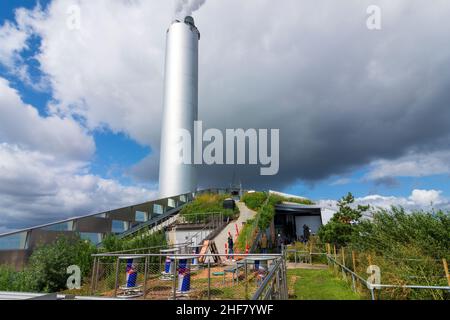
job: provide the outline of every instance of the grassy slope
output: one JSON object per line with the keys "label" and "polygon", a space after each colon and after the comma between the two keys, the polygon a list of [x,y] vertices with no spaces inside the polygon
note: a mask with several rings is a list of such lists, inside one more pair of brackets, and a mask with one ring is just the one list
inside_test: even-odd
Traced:
{"label": "grassy slope", "polygon": [[327,270],[290,269],[292,270],[288,270],[288,275],[290,286],[294,285],[295,299],[300,300],[356,300],[360,299],[360,296],[352,291],[348,284],[347,284],[342,280],[336,277],[331,271]]}

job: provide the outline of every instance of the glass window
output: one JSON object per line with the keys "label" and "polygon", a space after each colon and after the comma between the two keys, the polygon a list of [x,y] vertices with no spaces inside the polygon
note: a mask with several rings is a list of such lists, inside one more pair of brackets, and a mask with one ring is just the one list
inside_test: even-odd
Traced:
{"label": "glass window", "polygon": [[174,208],[176,207],[176,203],[174,199],[168,199],[168,207]]}
{"label": "glass window", "polygon": [[51,231],[72,231],[73,229],[73,221],[67,221],[69,222],[65,222],[57,224],[52,225],[42,228],[42,230]]}
{"label": "glass window", "polygon": [[143,222],[147,221],[147,212],[140,211],[136,211],[135,214],[135,221],[139,222]]}
{"label": "glass window", "polygon": [[20,233],[7,236],[1,237],[0,238],[0,250],[15,250],[26,249],[26,244],[27,232],[24,232]]}
{"label": "glass window", "polygon": [[153,212],[156,214],[162,214],[164,213],[163,206],[159,204],[154,204],[153,207]]}
{"label": "glass window", "polygon": [[112,223],[112,232],[115,233],[121,233],[127,230],[128,228],[128,222],[124,221],[117,220],[113,220]]}
{"label": "glass window", "polygon": [[93,233],[81,232],[80,235],[81,239],[86,240],[88,240],[94,244],[97,244],[101,242],[102,238],[102,234],[100,233]]}
{"label": "glass window", "polygon": [[179,197],[181,202],[187,202],[187,198],[186,195],[182,195]]}

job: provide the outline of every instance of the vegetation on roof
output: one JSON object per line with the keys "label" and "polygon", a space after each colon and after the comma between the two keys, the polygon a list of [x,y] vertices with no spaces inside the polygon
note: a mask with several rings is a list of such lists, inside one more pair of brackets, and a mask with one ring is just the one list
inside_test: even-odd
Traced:
{"label": "vegetation on roof", "polygon": [[224,208],[223,204],[224,200],[231,197],[231,194],[224,194],[204,193],[196,196],[194,200],[183,207],[180,214],[185,217],[187,221],[205,222],[208,221],[208,215],[213,214],[222,213],[224,218],[234,219],[239,213],[239,208],[238,210],[237,205],[234,210]]}
{"label": "vegetation on roof", "polygon": [[308,199],[296,198],[288,198],[277,194],[265,192],[251,192],[243,195],[241,199],[246,205],[249,208],[257,212],[257,213],[254,219],[247,221],[242,230],[238,238],[237,244],[237,248],[244,251],[247,244],[251,246],[255,240],[259,231],[266,230],[270,225],[273,220],[275,213],[275,205],[284,202],[293,202],[301,204],[313,204],[313,202]]}

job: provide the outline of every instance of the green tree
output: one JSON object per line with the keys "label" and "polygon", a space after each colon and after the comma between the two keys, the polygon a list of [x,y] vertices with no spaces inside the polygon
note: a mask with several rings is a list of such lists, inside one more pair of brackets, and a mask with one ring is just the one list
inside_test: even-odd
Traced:
{"label": "green tree", "polygon": [[355,232],[357,232],[357,225],[361,218],[363,213],[369,209],[369,206],[358,205],[357,207],[352,206],[355,200],[353,195],[349,192],[346,196],[342,197],[338,202],[339,211],[334,215],[328,223],[320,228],[318,234],[322,242],[332,243],[341,246],[347,245],[351,240]]}

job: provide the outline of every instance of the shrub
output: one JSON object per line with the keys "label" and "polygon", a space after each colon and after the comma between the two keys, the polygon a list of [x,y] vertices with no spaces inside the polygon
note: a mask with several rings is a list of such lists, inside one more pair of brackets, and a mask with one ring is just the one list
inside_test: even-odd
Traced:
{"label": "shrub", "polygon": [[30,274],[31,282],[31,291],[42,292],[56,292],[65,288],[68,275],[66,272],[68,266],[73,265],[78,265],[81,270],[82,276],[86,276],[91,270],[93,260],[91,255],[96,252],[96,248],[88,241],[79,239],[69,239],[65,237],[59,237],[54,244],[43,245],[38,247],[31,256],[27,267],[25,271]]}
{"label": "shrub", "polygon": [[[429,285],[446,286],[447,281],[444,275],[442,258],[450,259],[450,215],[441,211],[435,212],[427,212],[421,211],[407,212],[402,208],[381,209],[375,212],[372,219],[360,219],[360,212],[347,207],[349,198],[341,203],[344,204],[343,209],[338,212],[327,225],[321,228],[319,234],[322,241],[348,246],[347,255],[353,251],[357,253],[356,272],[365,277],[370,255],[372,264],[378,266],[381,271],[381,282],[385,284],[404,285],[409,284],[431,286]],[[380,293],[383,299],[449,299],[448,292],[440,290],[417,290],[405,288],[383,288]],[[351,256],[347,256],[346,261],[351,261]]]}
{"label": "shrub", "polygon": [[180,213],[189,222],[205,222],[209,221],[208,213],[222,213],[225,218],[233,219],[238,215],[239,211],[237,207],[233,210],[224,208],[223,205],[224,200],[232,196],[228,194],[219,195],[221,194],[204,193],[199,195],[190,203],[183,207]]}
{"label": "shrub", "polygon": [[413,246],[419,251],[419,255],[424,256],[428,256],[435,259],[450,258],[450,216],[442,211],[436,212],[424,212],[420,211],[408,213],[402,208],[393,207],[389,210],[380,210],[374,214],[373,220],[369,220],[361,221],[358,226],[358,232],[353,235],[352,241],[352,245],[359,250],[372,251],[377,254],[387,254],[395,256],[399,247],[409,246]]}
{"label": "shrub", "polygon": [[246,193],[242,196],[241,201],[245,203],[247,207],[253,210],[258,210],[263,204],[266,201],[267,197],[267,193],[261,192],[253,192],[251,193]]}
{"label": "shrub", "polygon": [[160,231],[150,234],[146,234],[146,231],[144,231],[139,234],[131,238],[119,239],[116,235],[112,234],[107,235],[103,241],[101,251],[104,252],[111,252],[138,249],[155,247],[166,246],[167,244],[165,233],[164,231]]}
{"label": "shrub", "polygon": [[80,266],[82,277],[88,275],[92,266],[92,259],[91,254],[96,253],[96,248],[89,241],[81,240],[80,238],[70,239],[64,237],[60,237],[52,244],[38,246],[31,256],[27,266],[23,271],[16,271],[9,267],[0,267],[0,290],[11,291],[44,292],[56,292],[65,288],[67,279],[69,275],[66,272],[68,266],[73,265]]}
{"label": "shrub", "polygon": [[22,271],[15,271],[12,267],[6,266],[0,266],[0,291],[11,291],[28,292],[33,291],[32,282],[32,277],[31,273],[26,270]]}

